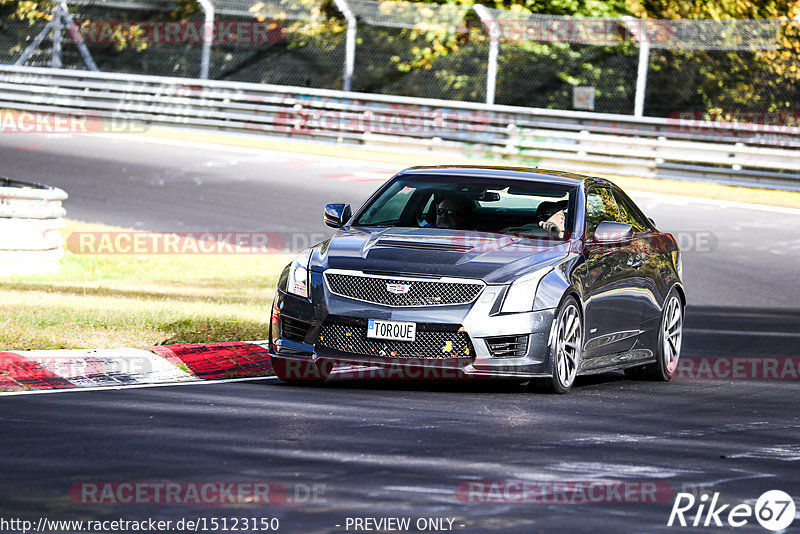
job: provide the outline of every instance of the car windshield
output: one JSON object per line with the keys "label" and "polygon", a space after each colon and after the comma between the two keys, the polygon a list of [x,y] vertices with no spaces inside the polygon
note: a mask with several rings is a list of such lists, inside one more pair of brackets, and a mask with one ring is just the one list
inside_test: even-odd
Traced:
{"label": "car windshield", "polygon": [[365,207],[355,222],[355,226],[383,226],[421,228],[449,228],[485,232],[519,234],[535,237],[566,239],[573,224],[576,187],[535,181],[453,176],[415,176],[397,178]]}

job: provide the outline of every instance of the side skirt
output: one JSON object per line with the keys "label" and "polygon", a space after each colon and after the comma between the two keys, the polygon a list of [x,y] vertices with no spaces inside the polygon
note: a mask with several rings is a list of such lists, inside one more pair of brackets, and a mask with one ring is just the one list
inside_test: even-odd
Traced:
{"label": "side skirt", "polygon": [[638,349],[602,356],[584,363],[592,364],[589,368],[582,365],[578,373],[580,375],[586,375],[597,374],[620,369],[651,363],[656,361],[656,356],[651,350],[645,349]]}

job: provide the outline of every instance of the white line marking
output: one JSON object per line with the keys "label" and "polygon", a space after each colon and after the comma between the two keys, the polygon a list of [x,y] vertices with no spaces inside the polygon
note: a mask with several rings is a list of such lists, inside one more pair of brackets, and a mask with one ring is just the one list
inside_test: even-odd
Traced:
{"label": "white line marking", "polygon": [[382,489],[392,491],[399,491],[415,493],[419,493],[438,494],[452,496],[454,492],[453,493],[453,489],[444,489],[427,487],[419,486],[384,486]]}
{"label": "white line marking", "polygon": [[[720,207],[726,207],[740,209],[748,209],[793,215],[800,215],[800,209],[759,204],[750,204],[742,202],[698,197],[677,195],[644,191],[626,188],[625,190],[631,197],[643,196],[652,197],[657,200],[675,205],[686,205],[687,202],[698,203]],[[634,198],[638,203],[638,199]]]}
{"label": "white line marking", "polygon": [[[326,163],[342,162],[349,163],[356,169],[362,169],[366,166],[371,166],[388,169],[394,173],[406,167],[401,164],[394,164],[347,158],[338,156],[320,155],[303,152],[288,152],[275,149],[246,147],[209,142],[160,138],[156,137],[132,136],[128,134],[107,134],[94,133],[89,135],[93,137],[138,142],[195,148],[207,150],[212,149],[219,151],[227,151],[236,153],[260,156],[268,155],[291,160],[309,160]],[[268,140],[282,142],[288,142],[282,139],[269,138]],[[297,145],[302,147],[307,145]],[[311,145],[312,150],[315,145]]]}
{"label": "white line marking", "polygon": [[780,332],[762,331],[752,332],[721,329],[693,328],[684,328],[683,332],[691,332],[705,334],[714,334],[730,336],[751,336],[755,335],[762,336],[785,337],[800,337],[800,332]]}
{"label": "white line marking", "polygon": [[173,383],[145,384],[136,384],[123,386],[81,387],[65,389],[34,390],[27,391],[0,392],[0,396],[44,394],[67,393],[94,391],[106,391],[128,389],[158,387],[186,386],[197,385],[264,380],[266,381],[279,380],[275,376],[266,376],[264,377],[250,377],[229,379],[209,380],[198,379],[194,381],[177,382]]}
{"label": "white line marking", "polygon": [[[179,140],[142,136],[133,136],[129,134],[93,133],[88,135],[95,137],[116,140],[134,141],[194,148],[222,150],[245,154],[262,156],[267,154],[285,159],[311,160],[325,162],[337,161],[350,163],[357,168],[363,168],[366,164],[387,169],[396,172],[403,169],[403,165],[385,163],[334,156],[311,154],[303,152],[285,152],[277,150],[245,147],[209,142]],[[756,204],[749,204],[742,202],[642,191],[634,189],[625,189],[630,195],[646,195],[667,202],[684,205],[688,202],[700,203],[713,206],[755,210],[794,215],[800,215],[800,209]],[[312,149],[316,146],[327,147],[324,145],[302,144],[298,142],[298,146],[305,147]],[[269,140],[284,142],[291,142],[284,139],[270,137]],[[493,166],[490,162],[486,166]]]}

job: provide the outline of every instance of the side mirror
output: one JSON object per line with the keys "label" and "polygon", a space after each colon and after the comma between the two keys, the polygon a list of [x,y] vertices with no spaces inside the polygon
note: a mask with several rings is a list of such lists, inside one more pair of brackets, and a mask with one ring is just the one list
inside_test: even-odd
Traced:
{"label": "side mirror", "polygon": [[617,243],[631,239],[634,235],[633,227],[629,224],[606,221],[602,221],[597,227],[594,234],[595,241],[599,243]]}
{"label": "side mirror", "polygon": [[352,214],[350,205],[345,203],[332,203],[326,205],[324,211],[324,220],[326,225],[333,228],[339,228],[342,226],[351,218]]}

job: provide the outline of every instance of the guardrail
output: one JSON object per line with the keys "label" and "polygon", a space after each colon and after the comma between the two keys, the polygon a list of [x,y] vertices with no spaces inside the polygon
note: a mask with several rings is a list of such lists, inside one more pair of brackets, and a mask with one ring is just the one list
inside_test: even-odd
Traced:
{"label": "guardrail", "polygon": [[67,198],[67,193],[60,189],[42,185],[16,181],[0,177],[0,276],[15,274],[45,274],[58,271],[61,259],[64,255],[62,231],[65,225],[64,218],[65,212],[61,202]]}
{"label": "guardrail", "polygon": [[390,146],[393,150],[466,155],[580,171],[708,180],[744,185],[800,190],[800,128],[740,123],[707,123],[691,119],[637,118],[630,116],[514,107],[281,86],[40,68],[1,66],[0,71],[0,108],[23,110],[35,114],[69,114],[91,119],[81,124],[88,130],[127,131],[155,123],[236,130],[361,145],[368,147]]}

